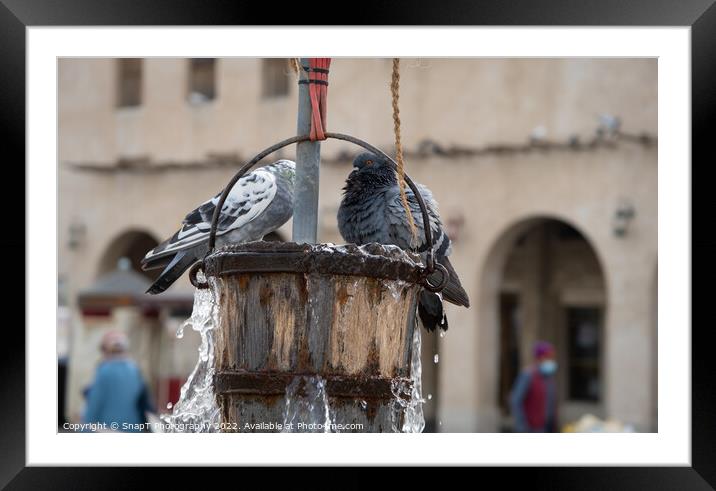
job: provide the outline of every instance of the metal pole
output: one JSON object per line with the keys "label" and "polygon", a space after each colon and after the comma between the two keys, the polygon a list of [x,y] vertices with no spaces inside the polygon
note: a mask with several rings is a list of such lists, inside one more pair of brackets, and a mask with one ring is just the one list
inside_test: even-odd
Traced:
{"label": "metal pole", "polygon": [[[318,205],[319,183],[320,151],[320,142],[305,141],[297,144],[296,153],[296,180],[294,194],[295,199],[294,206],[292,240],[298,243],[316,243],[317,238]],[[309,135],[311,126],[311,107],[309,91],[309,84],[299,84],[297,135]],[[309,66],[309,58],[300,58],[300,65],[306,68]],[[301,80],[307,79],[307,72],[299,70]]]}

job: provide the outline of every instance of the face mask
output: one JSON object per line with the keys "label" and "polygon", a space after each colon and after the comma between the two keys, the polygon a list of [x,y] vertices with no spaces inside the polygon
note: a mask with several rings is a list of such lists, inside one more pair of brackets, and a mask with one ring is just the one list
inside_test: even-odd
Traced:
{"label": "face mask", "polygon": [[550,375],[556,372],[558,366],[556,361],[552,360],[545,360],[540,362],[539,369],[542,374],[546,375]]}

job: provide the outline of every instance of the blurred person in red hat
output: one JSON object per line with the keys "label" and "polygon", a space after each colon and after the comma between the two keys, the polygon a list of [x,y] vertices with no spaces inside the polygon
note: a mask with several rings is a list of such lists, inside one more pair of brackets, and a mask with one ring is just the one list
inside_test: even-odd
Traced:
{"label": "blurred person in red hat", "polygon": [[147,431],[145,412],[156,412],[151,400],[148,389],[139,367],[128,355],[129,341],[125,333],[113,330],[104,334],[100,346],[102,360],[97,368],[95,379],[88,389],[86,407],[83,419],[84,423],[100,423],[109,430],[134,432]]}
{"label": "blurred person in red hat", "polygon": [[558,367],[555,358],[556,353],[553,345],[545,341],[537,341],[533,348],[534,362],[520,373],[513,386],[510,396],[510,404],[514,422],[514,432],[555,432],[557,427],[557,413],[555,373]]}

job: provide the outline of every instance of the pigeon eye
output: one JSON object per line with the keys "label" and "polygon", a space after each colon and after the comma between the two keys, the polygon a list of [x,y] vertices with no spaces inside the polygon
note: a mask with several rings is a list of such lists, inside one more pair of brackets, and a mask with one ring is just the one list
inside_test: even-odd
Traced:
{"label": "pigeon eye", "polygon": [[368,160],[364,163],[369,166],[373,165],[373,161],[372,160]]}

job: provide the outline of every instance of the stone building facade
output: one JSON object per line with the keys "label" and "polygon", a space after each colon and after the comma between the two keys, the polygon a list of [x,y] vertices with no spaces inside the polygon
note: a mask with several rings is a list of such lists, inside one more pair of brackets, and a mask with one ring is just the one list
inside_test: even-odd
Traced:
{"label": "stone building facade", "polygon": [[[439,431],[497,431],[511,426],[505,399],[514,376],[530,359],[530,345],[536,338],[554,341],[559,352],[560,422],[565,423],[587,413],[623,421],[642,431],[656,430],[657,150],[657,61],[653,59],[421,59],[402,62],[400,108],[409,175],[432,189],[454,243],[452,260],[472,301],[470,309],[447,307],[451,326],[446,336],[424,337],[424,392],[432,396],[425,406],[430,428]],[[79,292],[115,267],[119,257],[129,257],[135,266],[146,250],[175,231],[184,214],[222,188],[241,162],[260,150],[295,133],[297,88],[286,60],[236,59],[205,60],[165,59],[125,60],[84,58],[59,60],[59,276],[61,295],[72,310]],[[390,59],[334,59],[330,76],[328,129],[352,134],[391,152],[393,136],[389,91]],[[319,241],[340,243],[335,216],[355,146],[330,140],[322,145]],[[185,277],[172,290],[191,292]],[[284,239],[292,237],[289,223],[277,233]],[[293,158],[292,148],[279,156]]]}

